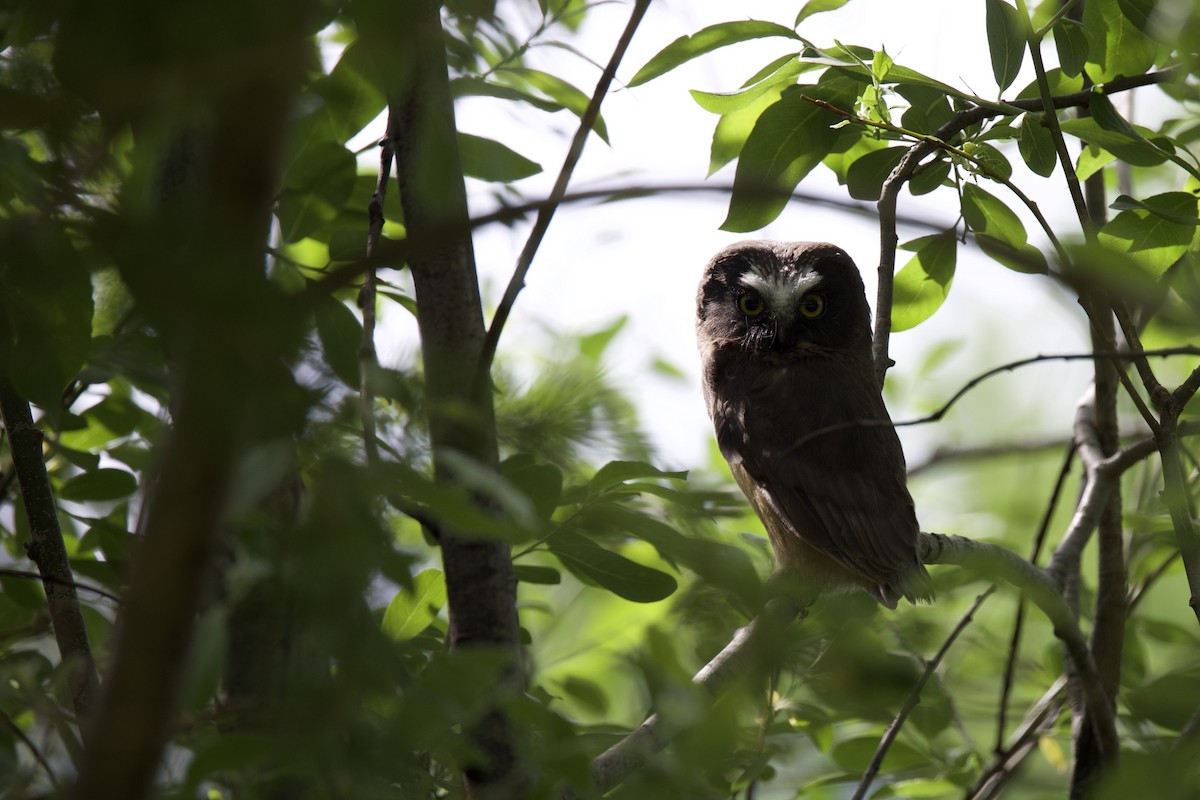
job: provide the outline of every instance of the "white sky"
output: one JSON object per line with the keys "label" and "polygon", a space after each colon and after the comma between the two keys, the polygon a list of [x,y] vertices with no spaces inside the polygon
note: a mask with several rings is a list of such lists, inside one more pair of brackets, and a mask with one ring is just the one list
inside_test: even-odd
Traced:
{"label": "white sky", "polygon": [[[545,326],[579,332],[598,328],[627,313],[629,324],[610,350],[610,371],[634,396],[664,465],[691,469],[705,462],[712,433],[700,395],[693,323],[695,291],[702,267],[716,250],[741,238],[829,240],[848,250],[862,270],[873,306],[879,231],[872,220],[792,202],[776,222],[754,235],[720,232],[727,199],[705,194],[561,208],[539,252],[501,344],[503,354],[536,359],[546,348]],[[908,418],[940,404],[969,376],[1016,357],[1085,349],[1086,335],[1079,310],[1044,278],[1013,274],[969,247],[959,247],[957,275],[948,302],[929,322],[893,337],[889,401],[894,419]],[[592,136],[572,182],[572,190],[599,186],[704,182],[716,117],[695,104],[687,90],[730,91],[795,43],[781,39],[743,43],[698,59],[646,85],[612,92],[603,107],[612,147]],[[996,96],[984,29],[984,0],[853,0],[846,7],[806,19],[799,33],[820,46],[839,42],[885,48],[896,62],[984,96]],[[986,385],[939,425],[901,431],[911,464],[938,441],[984,442],[1066,432],[1089,371],[1085,364],[1037,366]],[[470,99],[457,106],[459,127],[466,132],[493,137],[542,164],[545,172],[518,185],[527,197],[546,196],[578,120],[564,111],[552,116],[498,100]],[[800,3],[655,0],[617,75],[624,82],[666,44],[707,25],[736,18],[768,19],[790,27]],[[499,299],[530,227],[527,221],[510,229],[497,225],[478,233],[476,254],[489,308]],[[586,21],[583,39],[571,42],[599,64],[606,64],[632,7],[623,2],[599,6]],[[1074,223],[1059,172],[1046,181],[1023,170],[1013,147],[1014,179],[1034,196],[1044,196],[1043,211],[1068,234]],[[530,53],[531,64],[570,80],[590,96],[599,69],[560,48],[540,48]],[[381,332],[380,353],[385,362],[408,358],[417,346],[414,325],[394,312]],[[901,212],[952,224],[958,215],[953,192],[942,190],[929,197],[901,197]],[[929,375],[919,374],[926,353],[948,339],[962,339],[958,353]],[[819,167],[800,185],[802,190],[847,199],[828,169]],[[997,412],[986,403],[988,389],[1000,388],[1032,387],[981,424],[978,415]],[[476,215],[493,209],[489,185],[471,181],[472,210]],[[687,381],[673,381],[648,372],[654,358],[662,358],[687,372]],[[711,180],[730,183],[734,167],[730,164]],[[1003,186],[991,185],[987,189],[1015,207]],[[1028,65],[1010,95],[1033,77]],[[902,242],[927,232],[900,229]],[[1042,241],[1025,214],[1032,242]],[[380,135],[371,127],[363,142]]]}

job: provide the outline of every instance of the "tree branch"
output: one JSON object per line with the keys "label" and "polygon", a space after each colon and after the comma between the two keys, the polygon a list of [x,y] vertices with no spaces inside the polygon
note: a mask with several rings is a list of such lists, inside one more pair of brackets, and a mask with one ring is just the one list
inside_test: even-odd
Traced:
{"label": "tree branch", "polygon": [[546,205],[542,206],[488,330],[476,370],[474,384],[477,394],[491,383],[488,378],[501,333],[519,293],[524,286],[524,281],[556,210],[565,196],[571,177],[580,157],[620,63],[650,4],[650,0],[635,0],[630,18],[624,30],[583,114]]}
{"label": "tree branch", "polygon": [[88,723],[94,712],[99,690],[98,676],[57,514],[57,509],[43,458],[42,435],[34,423],[29,405],[6,376],[0,376],[0,416],[8,435],[14,466],[30,528],[30,541],[25,545],[28,556],[38,567],[46,597],[52,626],[62,663],[66,666],[69,690],[85,741],[91,732]]}
{"label": "tree branch", "polygon": [[[363,315],[363,326],[358,356],[359,368],[359,393],[360,415],[363,432],[364,452],[368,466],[378,463],[379,457],[375,418],[375,397],[372,382],[378,359],[374,337],[376,325],[376,269],[372,266],[367,268],[357,299],[357,303]],[[380,164],[375,189],[368,207],[368,233],[366,251],[367,259],[372,260],[376,254],[385,221],[384,208],[388,183],[391,177],[393,156],[393,123],[389,113],[386,136],[380,142]]]}
{"label": "tree branch", "polygon": [[851,800],[862,800],[878,772],[887,753],[908,716],[919,702],[921,693],[928,680],[935,671],[955,641],[971,622],[977,610],[996,589],[994,584],[976,598],[973,604],[963,616],[934,656],[926,665],[923,672],[909,694],[897,715],[885,731],[878,746],[853,795]]}

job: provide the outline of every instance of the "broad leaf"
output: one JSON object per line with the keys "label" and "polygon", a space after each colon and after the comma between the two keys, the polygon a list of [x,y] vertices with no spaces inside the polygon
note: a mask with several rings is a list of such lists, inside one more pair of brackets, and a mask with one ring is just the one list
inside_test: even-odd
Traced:
{"label": "broad leaf", "polygon": [[1002,0],[986,0],[986,27],[992,68],[995,80],[1002,94],[1014,81],[1022,65],[1025,51],[1025,41],[1022,22],[1017,9]]}
{"label": "broad leaf", "polygon": [[538,163],[526,158],[503,144],[494,140],[459,132],[458,137],[458,144],[464,175],[491,182],[506,183],[519,180],[540,173],[543,169]]}
{"label": "broad leaf", "polygon": [[912,328],[929,318],[942,305],[948,294],[954,276],[956,263],[957,238],[952,228],[943,233],[919,238],[905,245],[903,249],[915,251],[913,258],[895,275],[893,293],[892,330],[897,332]]}
{"label": "broad leaf", "polygon": [[746,141],[739,158],[728,215],[721,227],[726,230],[741,232],[756,230],[775,219],[786,205],[794,188],[832,149],[841,132],[832,127],[844,119],[812,100],[847,103],[843,92],[817,85],[795,87],[784,94],[779,101],[762,113]]}
{"label": "broad leaf", "polygon": [[1102,227],[1098,234],[1098,241],[1105,246],[1126,254],[1152,275],[1159,276],[1187,252],[1196,234],[1198,204],[1196,196],[1186,192],[1172,192],[1148,198],[1141,207],[1124,210]]}
{"label": "broad leaf", "polygon": [[628,85],[632,87],[645,83],[701,55],[729,45],[759,38],[774,37],[799,38],[794,31],[776,23],[752,20],[741,20],[712,25],[689,36],[680,37],[659,52],[637,72]]}
{"label": "broad leaf", "polygon": [[687,471],[665,471],[645,462],[635,461],[612,461],[601,467],[595,474],[589,483],[589,494],[599,494],[618,485],[627,481],[653,477],[668,478],[676,480],[686,480]]}
{"label": "broad leaf", "polygon": [[974,184],[968,184],[963,187],[962,212],[965,220],[975,234],[976,241],[987,254],[1000,263],[1018,272],[1033,273],[1043,273],[1047,271],[1046,259],[1039,250],[1027,244],[1027,236],[1024,226],[1017,215],[997,198]]}
{"label": "broad leaf", "polygon": [[325,356],[325,361],[341,381],[351,388],[357,389],[359,385],[359,351],[362,341],[362,326],[356,315],[343,303],[333,298],[326,298],[317,304],[315,311],[315,319],[318,336]]}
{"label": "broad leaf", "polygon": [[[507,67],[498,73],[511,79],[518,84],[524,83],[546,96],[559,105],[581,118],[589,105],[590,97],[579,89],[561,78],[543,71],[526,68]],[[602,140],[608,143],[608,134],[602,115],[598,114],[592,129]]]}
{"label": "broad leaf", "polygon": [[1122,0],[1089,0],[1084,5],[1082,25],[1093,37],[1085,69],[1094,83],[1101,84],[1119,76],[1131,76],[1143,73],[1153,65],[1157,47],[1122,11]]}
{"label": "broad leaf", "polygon": [[137,491],[137,481],[134,475],[126,471],[112,468],[104,468],[78,474],[66,482],[57,492],[60,499],[80,502],[99,501],[111,501],[125,498]]}
{"label": "broad leaf", "polygon": [[666,573],[640,564],[602,547],[581,535],[570,531],[559,530],[548,541],[549,549],[571,572],[612,592],[625,599],[635,602],[655,602],[671,595],[677,587],[675,579]]}
{"label": "broad leaf", "polygon": [[1044,115],[1039,113],[1027,113],[1023,119],[1019,136],[1019,150],[1026,163],[1033,172],[1044,177],[1051,176],[1057,163],[1057,157],[1053,137],[1044,124]]}
{"label": "broad leaf", "polygon": [[890,147],[869,152],[853,161],[846,172],[846,183],[849,194],[857,200],[878,201],[884,183],[908,150],[908,147]]}
{"label": "broad leaf", "polygon": [[1062,120],[1060,125],[1064,133],[1074,136],[1089,144],[1102,148],[1128,164],[1136,166],[1155,166],[1164,162],[1172,155],[1170,142],[1164,137],[1159,136],[1152,131],[1138,126],[1130,126],[1136,135],[1103,128],[1095,117],[1087,117]]}
{"label": "broad leaf", "polygon": [[1053,28],[1055,46],[1059,57],[1060,68],[1064,74],[1074,77],[1080,74],[1088,60],[1091,44],[1091,37],[1086,27],[1074,20],[1064,19]]}
{"label": "broad leaf", "polygon": [[419,634],[434,620],[447,601],[447,590],[443,573],[436,569],[427,569],[414,576],[412,590],[400,590],[388,604],[382,620],[382,631],[394,641],[405,641]]}

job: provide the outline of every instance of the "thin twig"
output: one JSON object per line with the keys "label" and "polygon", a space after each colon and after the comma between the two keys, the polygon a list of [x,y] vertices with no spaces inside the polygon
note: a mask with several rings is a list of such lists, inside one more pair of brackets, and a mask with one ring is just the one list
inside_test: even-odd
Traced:
{"label": "thin twig", "polygon": [[992,585],[976,598],[972,605],[963,616],[934,656],[926,665],[925,669],[910,692],[898,714],[885,731],[876,750],[853,795],[851,800],[862,800],[878,772],[882,762],[908,716],[919,702],[922,690],[955,641],[971,622],[977,610],[995,592],[996,586]]}
{"label": "thin twig", "polygon": [[[358,356],[360,412],[365,455],[368,466],[376,464],[379,459],[376,433],[374,388],[372,384],[378,361],[375,339],[376,319],[376,268],[374,264],[365,271],[357,302],[363,317],[363,326]],[[388,184],[392,171],[394,130],[390,111],[386,136],[380,143],[380,165],[374,193],[368,207],[368,232],[366,253],[369,260],[373,260],[376,255],[385,222],[384,209]]]}
{"label": "thin twig", "polygon": [[0,719],[11,732],[30,752],[35,760],[45,773],[54,788],[58,789],[60,785],[56,775],[45,757],[34,743],[7,713],[0,711]]}
{"label": "thin twig", "polygon": [[[1004,672],[997,716],[997,728],[995,752],[1000,753],[1004,743],[1007,711],[1018,659],[1025,612],[1025,598],[1019,598]],[[1076,449],[1073,441],[1067,446],[1061,467],[1038,529],[1029,558],[1030,563],[1036,564],[1047,535],[1052,518],[1056,510],[1074,459]]]}
{"label": "thin twig", "polygon": [[516,266],[486,334],[481,353],[480,363],[475,367],[474,389],[477,397],[489,384],[489,375],[501,333],[519,293],[524,286],[524,281],[556,210],[566,194],[571,177],[599,113],[601,104],[606,97],[619,65],[650,4],[650,0],[635,0],[633,11],[625,28],[583,114],[549,198],[549,203],[541,209],[519,258]]}
{"label": "thin twig", "polygon": [[118,604],[122,601],[120,597],[104,589],[89,584],[72,581],[68,582],[56,576],[43,576],[36,572],[11,568],[0,568],[0,576],[12,577],[48,581],[60,585],[69,585],[78,590],[90,592]]}

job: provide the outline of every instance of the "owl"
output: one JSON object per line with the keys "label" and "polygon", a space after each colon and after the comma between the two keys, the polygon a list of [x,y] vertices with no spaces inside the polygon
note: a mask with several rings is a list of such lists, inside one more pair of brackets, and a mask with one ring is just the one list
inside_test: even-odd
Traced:
{"label": "owl", "polygon": [[872,364],[869,311],[859,270],[844,251],[829,243],[744,241],[721,250],[707,265],[697,296],[697,330],[704,393],[720,449],[736,480],[766,528],[777,562],[777,574],[792,583],[809,602],[821,594],[862,589],[893,610],[901,596],[911,601],[931,601],[934,587],[917,553],[918,525],[907,483],[902,448],[883,401]]}

